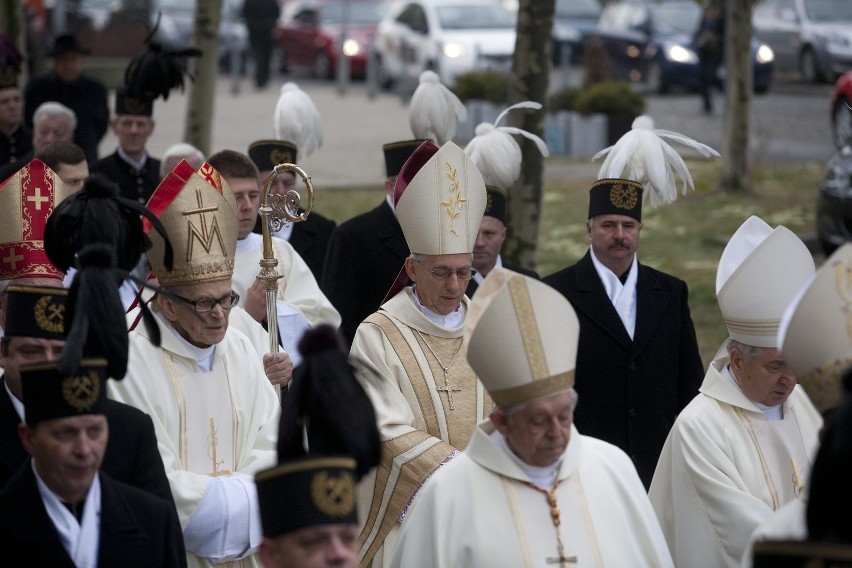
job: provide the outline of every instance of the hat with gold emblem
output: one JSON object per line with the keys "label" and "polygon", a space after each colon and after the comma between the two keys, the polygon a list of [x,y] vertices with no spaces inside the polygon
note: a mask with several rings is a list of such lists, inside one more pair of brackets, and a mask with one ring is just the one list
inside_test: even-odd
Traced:
{"label": "hat with gold emblem", "polygon": [[465,323],[464,342],[467,352],[467,360],[497,405],[503,408],[545,397],[573,387],[580,327],[578,319],[571,305],[562,294],[540,281],[503,268],[494,268],[487,276],[471,302]]}
{"label": "hat with gold emblem", "polygon": [[716,291],[719,307],[731,338],[746,345],[765,348],[776,348],[781,317],[790,303],[815,272],[813,258],[806,246],[795,234],[785,227],[779,226],[773,229],[760,218],[753,216],[744,222],[731,238],[723,251],[717,270]]}
{"label": "hat with gold emblem", "polygon": [[846,243],[835,251],[820,268],[813,279],[790,305],[783,316],[778,337],[778,348],[782,353],[787,364],[818,410],[824,412],[839,405],[846,393],[841,379],[846,370],[852,368],[852,244]]}
{"label": "hat with gold emblem", "polygon": [[284,462],[273,468],[259,472],[255,477],[264,536],[273,537],[296,530],[308,527],[327,524],[357,524],[356,497],[356,460],[345,456],[310,456]]}
{"label": "hat with gold emblem", "polygon": [[61,287],[26,286],[11,284],[6,290],[5,317],[4,336],[31,337],[44,339],[59,340],[65,340],[64,318],[68,296],[68,290]]}
{"label": "hat with gold emblem", "polygon": [[414,152],[425,140],[423,139],[414,139],[410,140],[405,140],[388,143],[382,146],[387,177],[393,177],[398,175],[403,165]]}
{"label": "hat with gold emblem", "polygon": [[182,161],[164,178],[147,203],[148,209],[157,216],[168,233],[174,253],[174,265],[170,271],[164,264],[165,241],[160,234],[149,230],[151,226],[147,219],[142,220],[152,242],[151,248],[147,251],[148,259],[160,284],[164,286],[174,286],[220,280],[230,278],[233,272],[238,230],[235,199],[232,191],[226,182],[213,167],[206,163],[196,171],[187,161]]}
{"label": "hat with gold emblem", "polygon": [[270,171],[276,166],[283,163],[297,164],[297,159],[298,151],[296,146],[288,141],[278,140],[260,140],[254,142],[249,146],[248,155],[259,171]]}
{"label": "hat with gold emblem", "polygon": [[0,215],[3,219],[0,223],[0,279],[10,279],[26,277],[46,277],[62,279],[63,275],[49,260],[44,248],[44,233],[47,219],[54,209],[69,193],[59,177],[40,160],[34,159],[6,180],[0,187]]}
{"label": "hat with gold emblem", "polygon": [[115,92],[115,114],[121,116],[136,116],[151,117],[153,114],[153,99],[138,97],[130,94],[120,89]]}
{"label": "hat with gold emblem", "polygon": [[106,399],[107,362],[103,359],[83,359],[76,372],[72,374],[61,373],[56,362],[22,366],[20,370],[24,405],[26,412],[26,423],[31,424],[44,420],[92,414],[104,414]]}

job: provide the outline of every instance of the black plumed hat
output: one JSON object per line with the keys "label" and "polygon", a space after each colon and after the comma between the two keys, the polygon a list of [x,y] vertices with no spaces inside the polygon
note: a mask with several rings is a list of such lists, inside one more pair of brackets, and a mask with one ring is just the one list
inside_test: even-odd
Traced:
{"label": "black plumed hat", "polygon": [[342,342],[335,329],[329,325],[322,325],[306,332],[298,346],[304,360],[294,373],[281,415],[278,445],[279,462],[303,456],[349,455],[357,461],[356,471],[359,478],[378,464],[381,450],[379,434],[372,404],[355,377]]}

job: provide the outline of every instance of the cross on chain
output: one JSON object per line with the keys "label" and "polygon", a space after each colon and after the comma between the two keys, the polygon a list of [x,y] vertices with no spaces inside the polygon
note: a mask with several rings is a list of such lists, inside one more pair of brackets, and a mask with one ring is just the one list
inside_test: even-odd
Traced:
{"label": "cross on chain", "polygon": [[41,196],[41,187],[35,187],[35,195],[27,196],[27,201],[35,203],[35,209],[40,212],[42,203],[48,202],[51,199],[47,196]]}
{"label": "cross on chain", "polygon": [[454,401],[453,392],[461,392],[463,388],[451,385],[449,379],[448,374],[448,370],[444,369],[444,375],[445,383],[444,387],[438,387],[437,390],[439,392],[446,392],[447,394],[449,406],[450,410],[454,410]]}
{"label": "cross on chain", "polygon": [[568,563],[577,563],[577,556],[565,557],[562,551],[560,550],[560,557],[549,557],[545,560],[547,564],[559,564],[560,567],[565,568]]}

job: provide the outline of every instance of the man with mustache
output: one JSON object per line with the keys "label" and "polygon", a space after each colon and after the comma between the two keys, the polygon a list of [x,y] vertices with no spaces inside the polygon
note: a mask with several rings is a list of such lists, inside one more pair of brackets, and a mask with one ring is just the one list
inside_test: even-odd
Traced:
{"label": "man with mustache", "polygon": [[579,262],[544,278],[544,282],[558,290],[570,301],[578,316],[581,330],[577,356],[576,389],[584,403],[577,411],[574,422],[582,433],[616,444],[631,457],[646,488],[650,484],[661,449],[678,412],[697,394],[704,371],[687,302],[688,292],[686,282],[639,263],[637,254],[642,226],[641,216],[643,185],[628,179],[599,179],[591,188],[587,227],[590,249]]}

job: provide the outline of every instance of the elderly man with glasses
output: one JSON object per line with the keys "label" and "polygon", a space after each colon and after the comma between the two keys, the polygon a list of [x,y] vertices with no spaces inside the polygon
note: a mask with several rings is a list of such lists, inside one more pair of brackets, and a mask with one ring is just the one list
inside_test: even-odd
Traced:
{"label": "elderly man with glasses", "polygon": [[158,442],[184,534],[188,566],[206,566],[233,561],[233,566],[247,567],[260,565],[254,553],[263,539],[253,475],[276,462],[279,403],[270,382],[288,382],[292,368],[285,353],[261,356],[245,334],[229,323],[240,297],[231,287],[238,228],[234,194],[218,172],[206,163],[197,171],[186,162],[181,162],[162,182],[147,205],[167,229],[174,252],[174,264],[169,270],[163,260],[164,239],[154,231],[148,233],[154,245],[146,253],[162,289],[153,305],[160,338],[160,346],[148,326],[140,324],[131,332],[129,366],[125,380],[110,386],[112,396],[148,412],[154,421]]}
{"label": "elderly man with glasses", "polygon": [[360,537],[361,565],[382,566],[391,557],[400,519],[417,490],[434,471],[468,443],[477,422],[488,416],[492,402],[467,362],[462,346],[463,329],[469,301],[464,292],[473,274],[472,251],[486,202],[484,180],[474,164],[461,149],[449,141],[439,149],[430,142],[423,142],[405,164],[397,177],[394,196],[396,214],[411,253],[382,306],[357,328],[350,355],[365,362],[355,373],[373,403],[382,440],[382,460],[376,473],[364,477],[359,488],[359,502],[367,504]]}

